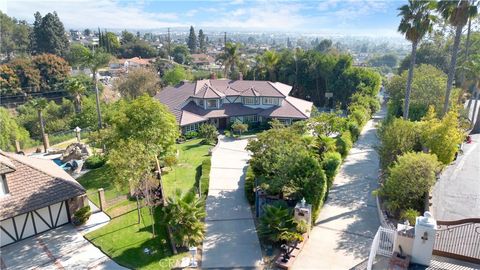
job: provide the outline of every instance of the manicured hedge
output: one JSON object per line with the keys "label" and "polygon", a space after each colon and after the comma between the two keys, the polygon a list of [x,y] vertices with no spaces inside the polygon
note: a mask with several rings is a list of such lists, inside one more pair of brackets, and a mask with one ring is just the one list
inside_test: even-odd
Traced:
{"label": "manicured hedge", "polygon": [[209,159],[207,159],[202,162],[202,174],[200,178],[201,187],[201,191],[202,195],[207,196],[208,194],[209,184],[210,176],[211,164],[211,160]]}
{"label": "manicured hedge", "polygon": [[337,149],[338,151],[344,159],[348,154],[349,150],[352,148],[353,144],[352,137],[350,133],[350,131],[344,131],[341,136],[337,138]]}
{"label": "manicured hedge", "polygon": [[337,173],[341,163],[342,163],[342,157],[340,153],[336,152],[328,152],[324,154],[324,157],[322,162],[322,166],[325,172],[325,174],[327,178],[327,188],[330,189],[333,183],[334,178]]}
{"label": "manicured hedge", "polygon": [[74,213],[73,223],[78,226],[79,225],[85,224],[91,215],[91,211],[90,206],[87,205],[87,206],[81,208]]}
{"label": "manicured hedge", "polygon": [[253,171],[250,166],[249,166],[246,173],[244,189],[245,189],[245,195],[247,199],[250,204],[251,205],[255,204],[255,191],[254,193],[255,177]]}

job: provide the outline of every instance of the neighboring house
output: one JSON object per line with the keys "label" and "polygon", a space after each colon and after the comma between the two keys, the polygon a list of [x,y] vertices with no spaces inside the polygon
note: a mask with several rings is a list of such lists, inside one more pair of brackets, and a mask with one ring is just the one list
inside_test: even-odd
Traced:
{"label": "neighboring house", "polygon": [[39,159],[11,153],[6,153],[0,150],[0,246],[4,246],[57,227],[69,223],[73,215],[85,202],[85,189],[73,178],[51,160]]}
{"label": "neighboring house", "polygon": [[191,54],[192,59],[192,63],[198,68],[205,69],[209,69],[215,66],[215,59],[211,56],[204,53],[200,53],[202,54]]}
{"label": "neighboring house", "polygon": [[281,122],[288,125],[293,121],[309,119],[313,104],[311,102],[289,96],[292,87],[283,83],[266,81],[230,80],[212,80],[202,80],[192,83],[186,82],[178,86],[165,88],[155,96],[159,101],[166,105],[175,116],[184,133],[197,130],[202,123],[212,123],[219,129],[226,129],[228,124],[237,120],[248,123],[266,122],[276,118]]}
{"label": "neighboring house", "polygon": [[151,63],[155,61],[155,60],[156,59],[152,58],[145,59],[137,57],[132,57],[134,58],[126,59],[119,59],[115,61],[112,61],[109,65],[109,70],[108,70],[112,76],[117,76],[123,73],[128,72],[128,70],[132,68],[136,68],[140,67],[145,68],[151,65]]}

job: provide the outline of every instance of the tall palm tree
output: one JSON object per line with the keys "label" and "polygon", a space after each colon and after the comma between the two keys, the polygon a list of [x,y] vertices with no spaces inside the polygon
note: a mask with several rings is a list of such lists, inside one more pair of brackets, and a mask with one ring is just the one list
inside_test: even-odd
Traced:
{"label": "tall palm tree", "polygon": [[240,59],[239,46],[238,44],[229,42],[230,43],[226,43],[225,49],[224,53],[220,54],[217,58],[217,60],[221,60],[223,63],[225,68],[224,73],[225,78],[227,78],[228,72],[228,70],[233,71]]}
{"label": "tall palm tree", "polygon": [[[476,119],[475,114],[478,108],[478,103],[480,88],[480,54],[476,54],[471,56],[471,60],[466,63],[465,68],[467,72],[466,76],[472,87],[473,96],[475,97],[475,103],[471,121],[472,121],[471,125],[472,133],[480,133],[480,109],[477,113]],[[470,108],[467,109],[470,110]]]}
{"label": "tall palm tree", "polygon": [[83,62],[85,66],[89,67],[93,75],[92,77],[95,89],[96,99],[96,103],[98,122],[98,128],[101,129],[102,127],[102,119],[101,115],[100,104],[99,91],[97,83],[97,73],[100,68],[107,66],[110,61],[112,56],[100,49],[93,51],[87,51],[83,57]]}
{"label": "tall palm tree", "polygon": [[403,118],[408,119],[412,81],[416,58],[416,53],[418,44],[427,33],[431,32],[434,21],[435,23],[435,18],[432,14],[432,9],[434,6],[435,2],[430,1],[410,0],[408,4],[404,5],[398,9],[401,12],[397,15],[402,17],[398,30],[398,31],[405,35],[406,39],[410,41],[412,44],[411,58],[410,63],[407,80]]}
{"label": "tall palm tree", "polygon": [[263,68],[268,72],[269,76],[269,80],[273,82],[274,81],[276,80],[275,71],[279,62],[280,58],[278,54],[273,50],[266,50],[260,58],[260,63],[262,68]]}
{"label": "tall palm tree", "polygon": [[82,82],[75,78],[71,78],[67,81],[66,86],[66,90],[72,95],[75,107],[75,111],[78,113],[81,112],[82,100],[82,95],[85,93],[86,89]]}
{"label": "tall palm tree", "polygon": [[443,116],[448,112],[449,107],[451,91],[455,75],[455,71],[458,51],[462,33],[463,28],[467,23],[470,18],[475,16],[478,12],[477,7],[474,5],[469,3],[469,0],[443,0],[438,2],[437,6],[437,10],[441,15],[451,26],[455,27],[455,37],[453,46],[452,53],[448,74],[446,93],[443,111]]}
{"label": "tall palm tree", "polygon": [[30,101],[31,105],[37,110],[39,124],[41,132],[42,140],[44,148],[44,151],[47,152],[48,146],[48,144],[45,131],[45,125],[43,117],[43,110],[47,107],[48,103],[48,101],[44,98],[37,98],[39,99],[34,99]]}

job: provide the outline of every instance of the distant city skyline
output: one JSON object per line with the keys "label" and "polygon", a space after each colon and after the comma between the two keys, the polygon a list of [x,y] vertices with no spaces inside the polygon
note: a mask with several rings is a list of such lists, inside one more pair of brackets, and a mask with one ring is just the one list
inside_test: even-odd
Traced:
{"label": "distant city skyline", "polygon": [[43,15],[49,12],[56,11],[67,29],[101,28],[142,30],[167,28],[186,29],[191,25],[195,27],[213,31],[229,31],[312,33],[327,35],[377,36],[402,37],[397,31],[399,20],[397,8],[404,4],[407,0],[395,0],[391,1],[381,0],[336,0],[314,1],[270,1],[262,0],[248,1],[244,0],[222,1],[167,1],[145,0],[141,1],[119,0],[67,0],[63,1],[55,0],[7,0],[0,4],[0,9],[8,15],[32,23],[34,19],[33,15],[37,10]]}

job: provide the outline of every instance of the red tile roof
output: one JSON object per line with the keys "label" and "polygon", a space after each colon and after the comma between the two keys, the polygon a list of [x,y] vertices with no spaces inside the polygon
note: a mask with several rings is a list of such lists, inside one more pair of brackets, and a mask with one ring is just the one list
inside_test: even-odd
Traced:
{"label": "red tile roof", "polygon": [[85,190],[80,184],[67,173],[52,161],[29,157],[0,151],[0,163],[5,164],[4,160],[7,159],[14,165],[15,171],[5,174],[8,188],[9,194],[0,197],[0,220],[2,220],[56,203],[84,194]]}

